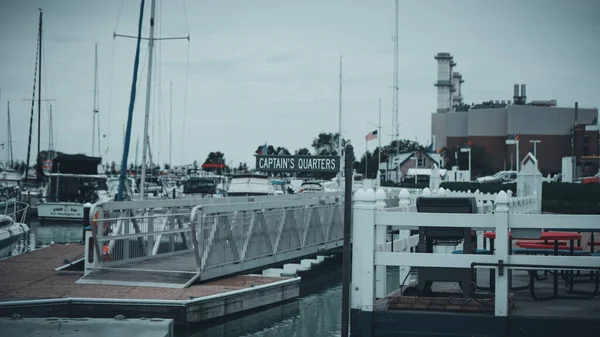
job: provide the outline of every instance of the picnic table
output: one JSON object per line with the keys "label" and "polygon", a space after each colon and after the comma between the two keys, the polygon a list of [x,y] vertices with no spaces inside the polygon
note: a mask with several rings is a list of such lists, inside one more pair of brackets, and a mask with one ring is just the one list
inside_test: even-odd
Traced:
{"label": "picnic table", "polygon": [[[524,254],[532,254],[555,255],[563,254],[574,255],[575,251],[583,251],[583,247],[575,247],[574,242],[582,237],[580,233],[574,232],[543,231],[540,238],[530,239],[519,239],[517,246],[521,248],[517,253]],[[537,271],[533,270],[529,271],[530,277],[530,282],[529,287],[532,297],[537,300],[543,299],[558,298],[558,271],[554,270],[553,275],[554,279],[553,290],[553,296],[542,298],[536,296],[534,289],[534,282],[537,277]],[[496,237],[496,232],[484,232],[484,238],[490,239],[490,251],[494,252],[494,241]],[[512,241],[512,233],[509,231],[509,254],[513,254]],[[573,292],[573,282],[569,282],[569,291]],[[490,279],[492,281],[493,271],[490,271]],[[566,243],[560,241],[569,241],[568,249]],[[548,241],[553,241],[552,245]],[[493,282],[490,282],[492,287]]]}

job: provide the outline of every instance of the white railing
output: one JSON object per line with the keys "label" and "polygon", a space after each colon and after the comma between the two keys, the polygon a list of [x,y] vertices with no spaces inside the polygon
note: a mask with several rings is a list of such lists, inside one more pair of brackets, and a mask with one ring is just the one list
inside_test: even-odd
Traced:
{"label": "white railing", "polygon": [[[533,256],[509,255],[509,231],[516,229],[539,229],[540,235],[543,229],[553,230],[571,228],[575,231],[600,231],[600,215],[539,215],[536,195],[514,198],[510,198],[506,192],[502,191],[497,194],[492,212],[469,214],[420,213],[403,211],[407,206],[383,210],[380,205],[387,196],[383,190],[374,191],[361,189],[354,194],[353,238],[361,237],[360,241],[354,240],[353,247],[351,299],[352,308],[372,312],[375,299],[385,296],[385,266],[391,266],[472,268],[474,262],[482,267],[495,269],[495,316],[507,316],[508,312],[509,285],[508,274],[500,271],[498,267],[499,261],[507,269],[551,269],[566,266],[573,268],[600,268],[600,262],[597,256]],[[410,230],[422,227],[468,227],[474,230],[496,232],[495,249],[492,255],[458,254],[435,254],[409,252],[417,245],[418,239],[405,234]],[[389,225],[403,232],[392,251],[382,234]],[[407,202],[401,199],[400,203]]]}

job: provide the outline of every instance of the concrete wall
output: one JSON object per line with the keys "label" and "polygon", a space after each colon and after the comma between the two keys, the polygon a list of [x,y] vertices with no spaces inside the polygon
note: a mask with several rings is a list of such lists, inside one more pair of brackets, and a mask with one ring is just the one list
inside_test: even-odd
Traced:
{"label": "concrete wall", "polygon": [[462,112],[448,113],[446,120],[446,137],[453,137],[468,136],[468,123],[469,111],[460,111]]}
{"label": "concrete wall", "polygon": [[503,109],[477,109],[469,111],[468,122],[467,120],[468,130],[468,136],[499,136],[506,137],[507,133],[507,109],[501,108]]}
{"label": "concrete wall", "polygon": [[[518,133],[536,135],[571,135],[571,126],[576,124],[574,108],[539,107],[537,106],[509,106],[507,120],[507,134]],[[596,117],[598,113],[596,109],[579,109],[578,114],[578,124],[589,124]]]}
{"label": "concrete wall", "polygon": [[449,114],[445,113],[432,113],[431,130],[431,134],[436,136],[435,141],[435,148],[442,148],[446,146],[446,119]]}

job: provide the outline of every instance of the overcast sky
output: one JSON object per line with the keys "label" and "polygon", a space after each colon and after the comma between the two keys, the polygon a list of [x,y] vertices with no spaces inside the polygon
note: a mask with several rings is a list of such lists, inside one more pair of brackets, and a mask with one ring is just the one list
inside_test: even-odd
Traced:
{"label": "overcast sky", "polygon": [[[203,162],[208,152],[220,150],[226,154],[227,161],[253,163],[253,152],[260,143],[295,149],[309,146],[318,132],[338,132],[339,54],[344,54],[343,85],[343,132],[361,155],[365,148],[364,135],[373,130],[378,118],[378,98],[382,99],[383,144],[390,141],[392,104],[394,0],[365,1],[319,0],[295,1],[276,0],[184,1],[157,1],[157,35],[165,37],[190,36],[192,40],[157,41],[150,127],[153,160],[163,163],[169,160],[169,82],[173,83],[172,163]],[[576,100],[583,107],[600,106],[600,19],[600,0],[456,0],[402,1],[399,12],[399,104],[401,137],[425,143],[430,139],[431,112],[436,110],[436,52],[451,52],[465,80],[462,91],[467,103],[501,99],[511,100],[513,83],[527,83],[527,99],[557,99],[560,106],[572,106]],[[20,160],[26,156],[31,103],[23,100],[32,96],[39,8],[44,8],[42,97],[52,99],[56,151],[91,154],[94,63],[94,44],[99,43],[99,105],[104,161],[120,161],[123,151],[123,132],[127,117],[135,50],[135,39],[113,38],[113,33],[135,35],[141,1],[127,0],[84,1],[80,0],[34,1],[6,0],[0,1],[0,141],[6,141],[6,101],[11,101],[13,153]],[[143,41],[129,163],[134,162],[136,138],[140,136],[139,158],[141,154],[147,71],[147,43]],[[42,104],[42,149],[48,149],[48,104]],[[150,0],[146,1],[143,35],[149,35]],[[35,124],[32,153],[37,150]],[[378,141],[370,141],[369,148],[374,149]],[[6,160],[6,146],[0,158]]]}

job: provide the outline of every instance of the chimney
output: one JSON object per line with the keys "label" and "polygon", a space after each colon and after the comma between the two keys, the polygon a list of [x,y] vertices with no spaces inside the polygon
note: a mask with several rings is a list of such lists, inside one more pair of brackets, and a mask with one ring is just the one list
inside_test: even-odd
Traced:
{"label": "chimney", "polygon": [[574,117],[575,124],[578,124],[578,102],[575,102]]}
{"label": "chimney", "polygon": [[527,100],[526,90],[526,86],[525,84],[521,84],[521,91],[520,95],[521,99],[521,104],[526,104]]}
{"label": "chimney", "polygon": [[515,103],[516,105],[519,99],[519,84],[514,84],[514,92],[513,99]]}

